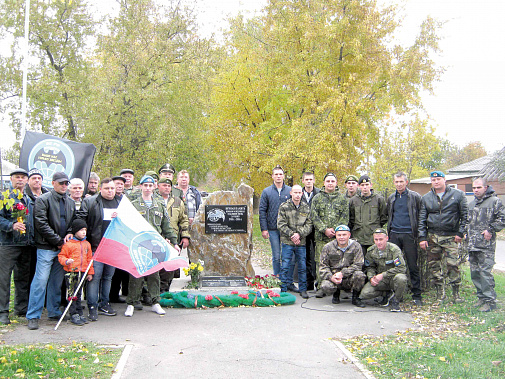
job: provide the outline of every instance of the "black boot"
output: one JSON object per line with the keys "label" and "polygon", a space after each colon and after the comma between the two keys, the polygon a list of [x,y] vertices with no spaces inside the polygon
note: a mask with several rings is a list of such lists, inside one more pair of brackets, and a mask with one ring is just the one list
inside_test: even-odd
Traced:
{"label": "black boot", "polygon": [[363,308],[365,307],[365,305],[359,297],[359,291],[353,290],[352,293],[352,304],[358,307]]}
{"label": "black boot", "polygon": [[340,289],[337,289],[334,293],[333,295],[332,302],[334,304],[339,304],[340,302]]}

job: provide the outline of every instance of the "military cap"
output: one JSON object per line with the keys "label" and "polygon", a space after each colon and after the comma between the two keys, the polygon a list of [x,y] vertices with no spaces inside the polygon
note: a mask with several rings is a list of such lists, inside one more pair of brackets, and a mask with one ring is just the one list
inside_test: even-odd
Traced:
{"label": "military cap", "polygon": [[153,177],[148,175],[145,175],[141,178],[140,183],[140,184],[149,183],[155,184],[155,181]]}
{"label": "military cap", "polygon": [[323,179],[323,182],[327,177],[331,176],[335,177],[336,180],[336,175],[334,173],[330,172],[329,172],[327,173],[326,174]]}
{"label": "military cap", "polygon": [[357,176],[353,175],[349,175],[345,180],[345,184],[346,183],[350,181],[353,181],[358,182],[358,180]]}
{"label": "military cap", "polygon": [[17,168],[13,170],[10,174],[10,176],[17,175],[23,175],[28,176],[28,172],[25,170],[21,168]]}
{"label": "military cap", "polygon": [[113,182],[115,180],[122,180],[124,184],[126,181],[126,179],[124,177],[120,176],[113,176],[112,178]]}
{"label": "military cap", "polygon": [[371,183],[371,180],[369,176],[367,175],[363,175],[359,178],[358,183],[358,184],[367,183]]}
{"label": "military cap", "polygon": [[57,172],[53,174],[52,181],[55,181],[59,183],[66,181],[69,182],[69,179],[67,175],[63,172]]}
{"label": "military cap", "polygon": [[382,228],[376,228],[373,232],[373,234],[385,234],[386,236],[388,235],[386,229]]}
{"label": "military cap", "polygon": [[120,171],[120,175],[127,173],[134,175],[134,171],[133,169],[129,169],[125,168],[127,169],[123,169]]}
{"label": "military cap", "polygon": [[342,225],[344,224],[340,225],[335,228],[335,232],[342,231],[346,231],[350,232],[350,228],[346,225]]}
{"label": "military cap", "polygon": [[172,185],[172,181],[169,178],[163,177],[164,178],[160,178],[158,182],[158,184],[168,183],[168,184]]}
{"label": "military cap", "polygon": [[445,174],[441,171],[434,171],[430,173],[430,177],[440,177],[445,178]]}
{"label": "military cap", "polygon": [[42,179],[43,177],[42,172],[38,169],[36,168],[31,169],[28,173],[28,176],[29,178],[34,175],[39,175]]}
{"label": "military cap", "polygon": [[174,173],[176,172],[175,168],[172,164],[168,163],[160,167],[160,170],[159,168],[158,173],[161,173],[162,171],[166,171]]}
{"label": "military cap", "polygon": [[154,178],[156,180],[160,179],[159,178],[158,174],[154,171],[150,170],[151,171],[147,171],[144,175],[145,176],[150,176]]}

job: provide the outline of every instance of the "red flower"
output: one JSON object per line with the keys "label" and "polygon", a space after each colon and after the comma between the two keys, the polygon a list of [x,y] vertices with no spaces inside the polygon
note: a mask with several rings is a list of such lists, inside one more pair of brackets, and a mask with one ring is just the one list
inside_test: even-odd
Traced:
{"label": "red flower", "polygon": [[280,294],[275,292],[272,292],[270,295],[273,297],[280,297]]}
{"label": "red flower", "polygon": [[213,296],[211,295],[206,295],[205,298],[206,301],[209,301],[213,299]]}
{"label": "red flower", "polygon": [[233,290],[232,292],[231,290],[231,294],[238,294],[238,291],[237,290]]}
{"label": "red flower", "polygon": [[25,208],[24,204],[20,203],[18,203],[15,205],[15,209],[21,211],[25,209]]}
{"label": "red flower", "polygon": [[248,299],[248,294],[239,294],[238,296],[245,299]]}

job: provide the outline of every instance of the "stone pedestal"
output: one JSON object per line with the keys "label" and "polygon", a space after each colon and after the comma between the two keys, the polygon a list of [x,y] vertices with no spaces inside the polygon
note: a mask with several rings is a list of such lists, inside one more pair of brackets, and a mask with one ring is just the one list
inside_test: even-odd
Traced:
{"label": "stone pedestal", "polygon": [[[243,276],[254,276],[255,274],[251,263],[252,243],[253,215],[253,200],[252,196],[254,191],[249,185],[241,184],[236,191],[219,191],[211,193],[202,203],[196,215],[193,223],[190,229],[191,237],[191,241],[188,252],[189,257],[192,262],[196,262],[199,259],[203,260],[205,269],[204,275]],[[213,234],[205,234],[205,205],[247,205],[247,233]]]}

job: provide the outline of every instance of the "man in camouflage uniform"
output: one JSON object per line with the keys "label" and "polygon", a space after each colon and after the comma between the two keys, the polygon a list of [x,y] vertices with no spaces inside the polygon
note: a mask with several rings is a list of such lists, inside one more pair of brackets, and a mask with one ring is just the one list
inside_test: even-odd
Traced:
{"label": "man in camouflage uniform", "polygon": [[346,191],[345,192],[344,196],[349,200],[355,195],[359,193],[358,180],[358,178],[354,175],[349,175],[345,180]]}
{"label": "man in camouflage uniform", "polygon": [[[168,215],[170,219],[170,225],[174,230],[178,237],[179,245],[182,248],[188,248],[190,240],[189,225],[189,220],[187,215],[185,212],[185,206],[183,201],[178,197],[174,197],[172,193],[173,188],[171,180],[166,177],[161,177],[158,183],[158,190],[167,208]],[[161,292],[168,292],[176,271],[167,271],[163,269],[160,272],[160,288]]]}
{"label": "man in camouflage uniform", "polygon": [[168,163],[159,168],[158,174],[159,172],[159,178],[166,178],[170,180],[172,184],[171,197],[176,198],[180,198],[182,201],[184,197],[184,193],[173,185],[174,181],[174,175],[176,172],[175,168],[172,164]]}
{"label": "man in camouflage uniform", "polygon": [[[154,178],[147,176],[143,176],[140,182],[141,186],[141,196],[131,202],[132,204],[139,212],[152,226],[159,233],[173,245],[177,244],[177,236],[171,226],[166,207],[160,200],[160,197],[153,196],[155,182]],[[134,303],[140,300],[144,278],[146,278],[148,290],[152,300],[152,311],[158,314],[166,314],[159,304],[160,296],[160,282],[159,271],[144,277],[136,278],[130,274],[129,286],[127,300],[127,308],[124,316],[131,317],[134,311]],[[175,246],[176,250],[180,251],[179,247]]]}
{"label": "man in camouflage uniform", "polygon": [[312,223],[310,219],[310,208],[307,203],[301,201],[303,194],[301,185],[294,185],[290,192],[291,198],[280,205],[277,220],[277,225],[280,235],[282,254],[282,262],[280,276],[282,282],[281,291],[286,292],[289,286],[294,286],[293,281],[293,272],[290,268],[294,254],[298,267],[298,277],[299,291],[302,298],[308,299],[306,275],[306,237],[312,230]]}
{"label": "man in camouflage uniform", "polygon": [[407,287],[406,265],[403,256],[402,252],[398,246],[388,241],[387,230],[378,227],[373,233],[374,245],[368,249],[365,258],[365,269],[368,281],[363,288],[360,294],[360,299],[371,299],[382,295],[388,291],[394,291],[389,300],[390,311],[395,312],[401,311],[399,305],[403,300],[403,296]]}
{"label": "man in camouflage uniform", "polygon": [[383,197],[373,192],[371,179],[366,175],[359,177],[359,182],[360,193],[358,193],[349,200],[349,225],[352,234],[352,238],[356,240],[362,246],[363,252],[367,251],[369,247],[373,245],[373,231],[385,225],[387,221],[387,208],[386,203]]}
{"label": "man in camouflage uniform", "polygon": [[311,207],[311,217],[314,227],[315,232],[316,248],[315,254],[316,270],[318,289],[315,296],[319,298],[326,296],[321,288],[321,281],[319,267],[321,251],[326,244],[334,240],[335,236],[335,228],[339,225],[344,224],[348,224],[349,220],[349,207],[347,199],[343,195],[338,192],[337,185],[337,179],[334,173],[327,173],[324,178],[324,186],[318,194],[314,197]]}
{"label": "man in camouflage uniform", "polygon": [[321,288],[327,295],[333,294],[332,303],[336,304],[340,303],[340,293],[341,289],[348,291],[352,290],[352,304],[358,307],[366,307],[358,296],[366,281],[366,277],[362,270],[364,262],[363,253],[360,244],[353,240],[350,240],[350,228],[346,225],[339,225],[336,229],[336,239],[323,247],[319,268],[322,281]]}
{"label": "man in camouflage uniform", "polygon": [[122,169],[119,176],[125,178],[124,189],[124,195],[129,196],[131,192],[135,189],[133,185],[134,181],[134,170],[126,168],[127,169]]}
{"label": "man in camouflage uniform", "polygon": [[464,192],[446,185],[445,174],[440,171],[430,172],[432,189],[421,198],[421,206],[419,216],[419,244],[422,249],[427,250],[427,263],[430,274],[431,283],[435,284],[437,291],[437,299],[443,302],[446,298],[445,291],[445,275],[453,290],[453,302],[458,303],[463,302],[459,294],[459,289],[461,282],[461,276],[459,266],[461,262],[458,246],[461,242],[466,230],[468,207]]}
{"label": "man in camouflage uniform", "polygon": [[467,233],[470,267],[472,280],[476,288],[477,292],[478,301],[475,305],[479,307],[479,311],[486,312],[493,311],[496,307],[496,293],[494,289],[495,285],[492,270],[495,262],[496,238],[496,233],[505,228],[505,208],[500,200],[496,195],[492,187],[487,185],[485,179],[479,178],[474,181],[472,187],[475,198],[469,203]]}

